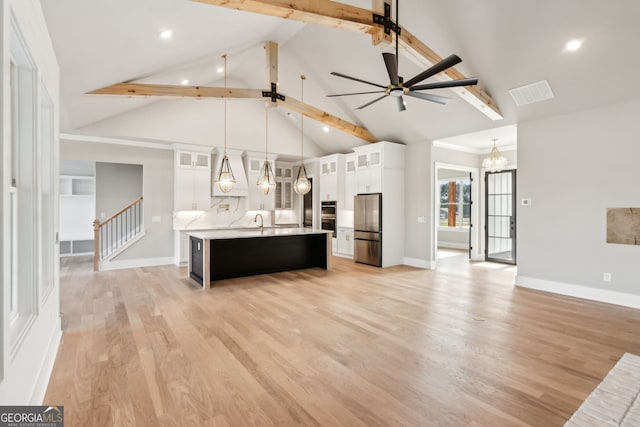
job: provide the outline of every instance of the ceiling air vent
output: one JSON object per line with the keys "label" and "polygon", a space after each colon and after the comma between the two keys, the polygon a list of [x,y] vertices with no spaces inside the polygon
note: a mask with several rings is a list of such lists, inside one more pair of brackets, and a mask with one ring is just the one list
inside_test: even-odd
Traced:
{"label": "ceiling air vent", "polygon": [[517,106],[521,106],[539,102],[554,98],[554,95],[549,85],[548,81],[545,80],[509,90],[510,93]]}

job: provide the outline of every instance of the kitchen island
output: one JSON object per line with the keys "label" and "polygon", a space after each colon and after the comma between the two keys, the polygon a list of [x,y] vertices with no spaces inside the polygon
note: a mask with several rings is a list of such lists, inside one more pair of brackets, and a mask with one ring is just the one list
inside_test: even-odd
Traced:
{"label": "kitchen island", "polygon": [[187,232],[189,239],[189,254],[188,273],[190,278],[205,288],[210,287],[210,282],[216,280],[316,267],[329,269],[332,249],[330,231],[305,228],[280,228],[262,229],[257,228],[240,230],[216,230]]}

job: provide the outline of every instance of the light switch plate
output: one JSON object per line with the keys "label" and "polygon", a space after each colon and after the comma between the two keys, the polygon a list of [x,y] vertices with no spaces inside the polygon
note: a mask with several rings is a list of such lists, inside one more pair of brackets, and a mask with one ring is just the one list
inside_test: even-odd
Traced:
{"label": "light switch plate", "polygon": [[161,221],[161,217],[159,216],[152,216],[151,220],[153,221],[151,222],[160,223]]}
{"label": "light switch plate", "polygon": [[417,218],[418,223],[425,223],[426,221],[424,216],[421,216]]}

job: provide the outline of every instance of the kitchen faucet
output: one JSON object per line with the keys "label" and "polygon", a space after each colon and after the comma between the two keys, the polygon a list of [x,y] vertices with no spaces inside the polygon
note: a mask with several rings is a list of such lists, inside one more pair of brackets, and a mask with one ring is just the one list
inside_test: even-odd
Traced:
{"label": "kitchen faucet", "polygon": [[260,220],[260,230],[262,235],[263,233],[264,223],[263,216],[260,214],[256,214],[256,215],[254,218],[254,222],[257,222],[259,216]]}

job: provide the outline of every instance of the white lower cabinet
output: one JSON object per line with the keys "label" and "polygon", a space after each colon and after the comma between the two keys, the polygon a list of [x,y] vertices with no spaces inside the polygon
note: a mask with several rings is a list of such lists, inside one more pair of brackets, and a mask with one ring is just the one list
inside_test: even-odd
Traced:
{"label": "white lower cabinet", "polygon": [[337,233],[337,250],[334,254],[345,257],[352,258],[354,253],[354,249],[353,240],[354,233],[353,228],[339,227]]}
{"label": "white lower cabinet", "polygon": [[180,266],[185,266],[188,262],[189,239],[186,232],[180,231],[175,231],[174,258],[175,265]]}

